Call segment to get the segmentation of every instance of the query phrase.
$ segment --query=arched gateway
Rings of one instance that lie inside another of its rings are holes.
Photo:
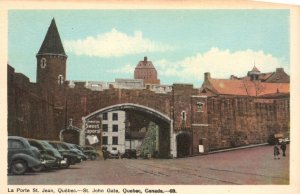
[[[103,108],[91,113],[88,115],[84,117],[82,117],[82,129],[80,133],[80,144],[84,146],[85,142],[86,124],[89,120],[97,115],[108,112],[117,111],[121,110],[126,112],[127,111],[133,111],[139,114],[142,114],[147,115],[153,119],[158,123],[160,124],[161,128],[159,131],[159,147],[160,157],[167,158],[172,157],[176,157],[176,147],[175,136],[173,132],[173,121],[171,118],[164,114],[158,111],[148,107],[142,105],[130,103],[121,103],[123,104],[118,104],[110,106]]]

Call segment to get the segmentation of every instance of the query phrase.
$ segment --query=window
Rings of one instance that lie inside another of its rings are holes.
[[[118,120],[118,113],[113,113],[112,118],[115,122],[116,121]]]
[[[103,132],[107,132],[108,130],[108,125],[107,124],[103,124],[102,127]]]
[[[42,146],[36,142],[32,141],[29,141],[30,145],[34,147],[35,147],[40,150],[44,150]]]
[[[204,108],[204,103],[201,102],[197,102],[197,112],[203,112],[204,111],[203,106]]]
[[[41,68],[45,68],[46,66],[46,58],[42,58],[40,62],[40,64]]]
[[[21,141],[17,140],[9,140],[8,143],[8,148],[18,149],[19,148],[24,148],[24,145]]]
[[[182,111],[181,116],[182,116],[182,120],[185,121],[186,119],[186,112],[184,111]]]
[[[118,137],[112,137],[112,145],[118,145]]]
[[[108,114],[107,113],[103,113],[102,118],[104,120],[108,120]]]
[[[113,130],[112,131],[114,132],[118,132],[118,125],[113,125]]]
[[[58,84],[61,85],[63,84],[64,80],[63,76],[61,75],[59,75],[58,78]]]
[[[102,136],[102,145],[108,145],[108,137],[106,136]]]

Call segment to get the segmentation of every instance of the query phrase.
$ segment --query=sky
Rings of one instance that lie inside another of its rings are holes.
[[[194,10],[9,10],[8,15],[8,63],[18,72],[25,74],[34,83],[36,79],[36,55],[43,41],[52,19],[54,17],[68,58],[67,63],[67,80],[96,81],[112,82],[117,78],[134,78],[134,67],[146,56],[156,67],[161,84],[190,83],[199,88],[203,82],[205,72],[210,72],[212,78],[228,78],[232,75],[243,76],[255,66],[262,72],[271,72],[281,66],[290,75],[289,23],[290,11],[282,9],[276,10],[251,9],[243,10],[205,10],[196,9]]]

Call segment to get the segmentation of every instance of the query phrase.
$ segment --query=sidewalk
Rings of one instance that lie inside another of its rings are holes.
[[[238,150],[243,149],[257,147],[261,146],[270,145],[267,143],[264,143],[260,144],[256,144],[244,146],[237,147],[225,149],[218,150],[209,152],[206,154],[211,154],[223,152]]]

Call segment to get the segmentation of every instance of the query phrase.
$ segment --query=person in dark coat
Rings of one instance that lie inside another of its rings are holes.
[[[283,140],[280,147],[281,149],[283,154],[281,155],[284,157],[287,155],[285,154],[286,148],[286,142],[284,141]]]
[[[104,160],[106,160],[108,158],[108,154],[107,147],[102,147],[102,152]]]
[[[277,144],[275,144],[274,149],[274,159],[277,160],[275,159],[280,159],[279,154],[280,156],[279,146],[278,148]]]

